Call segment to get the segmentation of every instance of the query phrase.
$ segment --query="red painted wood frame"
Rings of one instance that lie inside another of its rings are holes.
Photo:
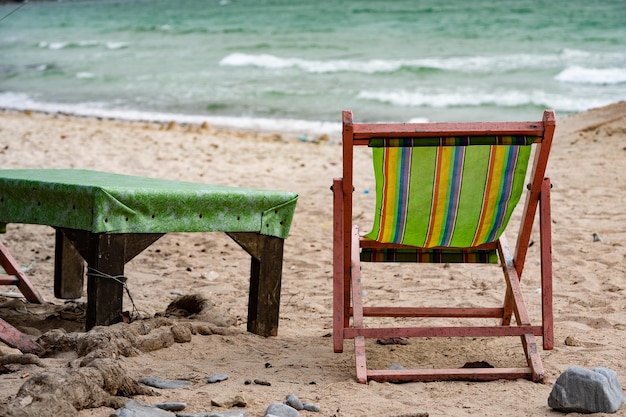
[[[333,241],[333,340],[335,352],[342,352],[344,339],[354,339],[357,381],[364,383],[371,379],[383,381],[486,380],[527,378],[537,382],[543,380],[544,372],[534,336],[542,336],[544,350],[553,349],[552,266],[551,254],[550,179],[544,178],[556,122],[554,111],[544,111],[543,120],[538,122],[521,122],[354,124],[351,111],[343,111],[343,177],[334,179],[332,188],[334,196]],[[504,136],[508,135],[537,136],[536,147],[525,204],[514,253],[512,253],[504,235],[497,241],[472,249],[496,249],[500,258],[506,285],[506,291],[503,306],[498,308],[474,308],[364,307],[361,302],[360,248],[398,248],[403,246],[376,242],[359,236],[358,229],[353,223],[353,162],[355,146],[368,146],[371,139],[413,137]],[[483,368],[384,370],[366,370],[365,338],[414,337],[497,337],[501,336],[520,336],[528,366],[519,368]],[[542,306],[542,325],[531,325],[529,315],[523,299],[520,285],[536,211],[539,211]],[[364,327],[363,318],[368,316],[387,317],[433,317],[498,318],[500,324],[492,326],[378,328]],[[514,314],[516,326],[510,326]]]

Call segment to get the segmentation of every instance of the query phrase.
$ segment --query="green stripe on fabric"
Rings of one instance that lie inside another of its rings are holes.
[[[380,242],[401,244],[418,247],[470,247],[497,240],[506,227],[515,206],[518,202],[523,190],[524,179],[531,150],[530,146],[474,146],[456,149],[443,147],[398,148],[373,148],[373,155],[377,195],[374,225],[366,237]],[[411,152],[410,177],[407,200],[403,202],[398,199],[395,191],[406,183],[405,176],[387,165],[398,160],[398,155]],[[402,225],[392,215],[406,211],[404,230],[388,230]],[[458,173],[462,172],[460,184]]]
[[[457,146],[480,145],[515,145],[519,146],[532,144],[538,140],[539,136],[460,136],[456,137],[417,137],[395,138],[376,138],[370,139],[369,147],[404,147]]]

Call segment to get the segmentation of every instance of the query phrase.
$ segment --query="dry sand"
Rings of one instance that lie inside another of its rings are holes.
[[[0,168],[82,168],[137,175],[229,185],[293,191],[300,195],[291,231],[285,245],[279,336],[266,339],[246,332],[249,260],[246,254],[223,234],[168,234],[127,265],[128,285],[138,309],[148,316],[164,310],[177,294],[201,293],[238,320],[233,335],[193,336],[191,342],[119,360],[130,377],[155,376],[193,381],[192,387],[162,392],[161,397],[137,397],[146,402],[185,401],[189,413],[224,410],[210,405],[211,399],[225,394],[245,396],[249,416],[262,416],[269,402],[282,401],[289,392],[321,407],[320,416],[389,416],[425,412],[432,416],[542,416],[561,415],[547,407],[547,399],[556,377],[571,365],[610,367],[626,384],[626,101],[557,120],[557,130],[548,171],[553,183],[552,198],[555,307],[555,349],[541,353],[548,378],[543,385],[523,380],[480,383],[454,382],[361,385],[355,382],[352,343],[346,341],[344,354],[333,354],[331,337],[332,283],[332,197],[329,187],[341,168],[341,149],[338,136],[319,143],[297,141],[296,137],[205,128],[0,111]],[[367,299],[413,298],[437,305],[469,298],[471,302],[501,302],[501,277],[481,269],[419,265],[408,270],[387,266],[364,274],[371,284]],[[458,366],[470,361],[519,363],[522,358],[518,340],[482,340],[466,345],[457,340],[414,341],[406,347],[373,347],[370,362],[383,367],[391,363]],[[9,225],[8,232],[0,237],[22,265],[30,266],[29,275],[49,305],[25,307],[42,318],[30,333],[47,330],[46,315],[63,302],[52,295],[54,229],[43,226]],[[11,373],[0,375],[0,403],[12,398],[26,378],[44,370],[34,365],[10,365]],[[538,319],[538,244],[531,248],[523,283],[533,319]],[[355,190],[357,204],[372,205],[372,177],[367,175]],[[64,367],[76,357],[70,353],[43,359],[48,368]],[[114,410],[104,407],[79,411],[81,416],[107,416]],[[218,384],[206,384],[207,376],[226,373],[230,379]],[[371,218],[365,211],[356,213],[365,229]],[[272,382],[270,386],[243,383],[254,378]],[[6,313],[16,301],[0,297]],[[364,156],[359,169],[367,170],[370,161]],[[0,344],[0,353],[15,352]],[[615,415],[626,416],[626,406]],[[390,290],[381,289],[392,282]]]

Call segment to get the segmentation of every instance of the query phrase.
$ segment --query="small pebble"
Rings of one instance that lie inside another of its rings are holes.
[[[303,408],[303,404],[299,398],[294,394],[291,393],[287,395],[285,403],[293,408],[297,410],[302,410]]]
[[[581,346],[581,345],[575,338],[571,336],[567,336],[564,342],[566,346]]]
[[[258,385],[271,386],[271,383],[263,380],[255,379],[253,382]]]
[[[227,380],[228,379],[228,375],[224,374],[218,374],[212,376],[207,379],[207,383],[215,383]]]
[[[166,380],[156,377],[143,377],[138,379],[138,382],[155,388],[168,389],[175,389],[187,387],[191,385],[191,382],[187,381],[177,380]]]
[[[224,408],[241,407],[247,407],[247,400],[243,396],[239,395],[220,394],[216,397],[211,399],[211,405],[218,407]]]
[[[307,403],[303,403],[303,410],[313,412],[320,412],[321,410],[319,406],[314,404]]]
[[[181,411],[186,408],[186,403],[182,402],[164,402],[162,403],[158,403],[154,404],[154,406],[160,409],[166,410],[169,411]]]
[[[140,401],[132,400],[127,403],[121,408],[116,410],[111,416],[114,417],[170,417],[174,415],[168,411],[162,410],[149,404]]]
[[[300,417],[299,412],[293,408],[287,405],[277,402],[270,404],[266,411],[264,415],[265,417],[269,416],[284,417]]]

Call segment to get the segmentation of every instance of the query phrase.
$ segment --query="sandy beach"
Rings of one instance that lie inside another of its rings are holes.
[[[626,385],[626,101],[558,119],[548,172],[553,184],[552,195],[555,325],[555,349],[541,353],[547,377],[543,385],[523,380],[478,383],[456,382],[392,384],[372,382],[366,386],[355,382],[352,343],[346,342],[343,354],[332,353],[332,205],[331,182],[341,171],[340,137],[309,137],[305,142],[294,135],[225,130],[216,127],[108,120],[26,112],[0,111],[0,168],[77,168],[214,184],[291,191],[300,194],[289,238],[285,241],[279,336],[265,338],[246,332],[249,256],[223,233],[168,234],[126,265],[129,290],[138,310],[147,318],[161,312],[180,294],[198,294],[210,300],[219,316],[234,323],[223,334],[193,335],[190,341],[133,356],[119,356],[118,363],[132,379],[148,376],[191,381],[189,388],[159,391],[161,396],[137,395],[134,399],[148,402],[185,401],[187,413],[222,412],[227,410],[210,404],[213,398],[243,396],[249,416],[262,416],[270,402],[282,402],[290,392],[322,409],[317,413],[302,411],[300,415],[345,417],[354,416],[405,416],[427,413],[431,416],[558,416],[546,403],[556,377],[571,366],[612,368]],[[69,332],[80,330],[81,319],[59,314],[65,303],[53,296],[54,230],[45,226],[10,224],[0,239],[24,267],[47,303],[39,307],[6,295],[12,288],[0,286],[0,317],[20,324],[29,316],[29,325],[19,328],[34,339],[52,328],[63,327]],[[424,299],[436,306],[474,297],[497,303],[502,297],[502,282],[497,267],[493,274],[457,266],[420,265],[417,269],[380,268],[367,297],[388,300],[402,292],[402,299]],[[415,360],[427,367],[442,364],[458,367],[469,361],[523,361],[518,339],[475,341],[445,340],[413,341],[407,346],[373,347],[370,360],[376,364]],[[0,403],[10,402],[27,379],[45,371],[79,366],[78,353],[68,350],[40,358],[43,365],[9,364],[7,373],[0,374]],[[536,245],[530,249],[523,282],[533,320],[538,318],[539,259]],[[368,173],[355,189],[356,202],[373,206],[373,179]],[[101,406],[80,410],[77,415],[100,417],[111,415],[113,408]],[[371,212],[355,212],[364,228],[370,227]],[[207,385],[208,376],[227,373],[227,381]],[[0,343],[0,356],[19,352]],[[395,281],[398,291],[381,290],[383,284]],[[365,154],[358,168],[367,172],[370,161]],[[78,312],[86,297],[72,302]],[[272,385],[245,384],[256,379]],[[614,416],[626,416],[624,406]],[[508,236],[514,242],[516,227]],[[124,310],[132,308],[126,298]]]

